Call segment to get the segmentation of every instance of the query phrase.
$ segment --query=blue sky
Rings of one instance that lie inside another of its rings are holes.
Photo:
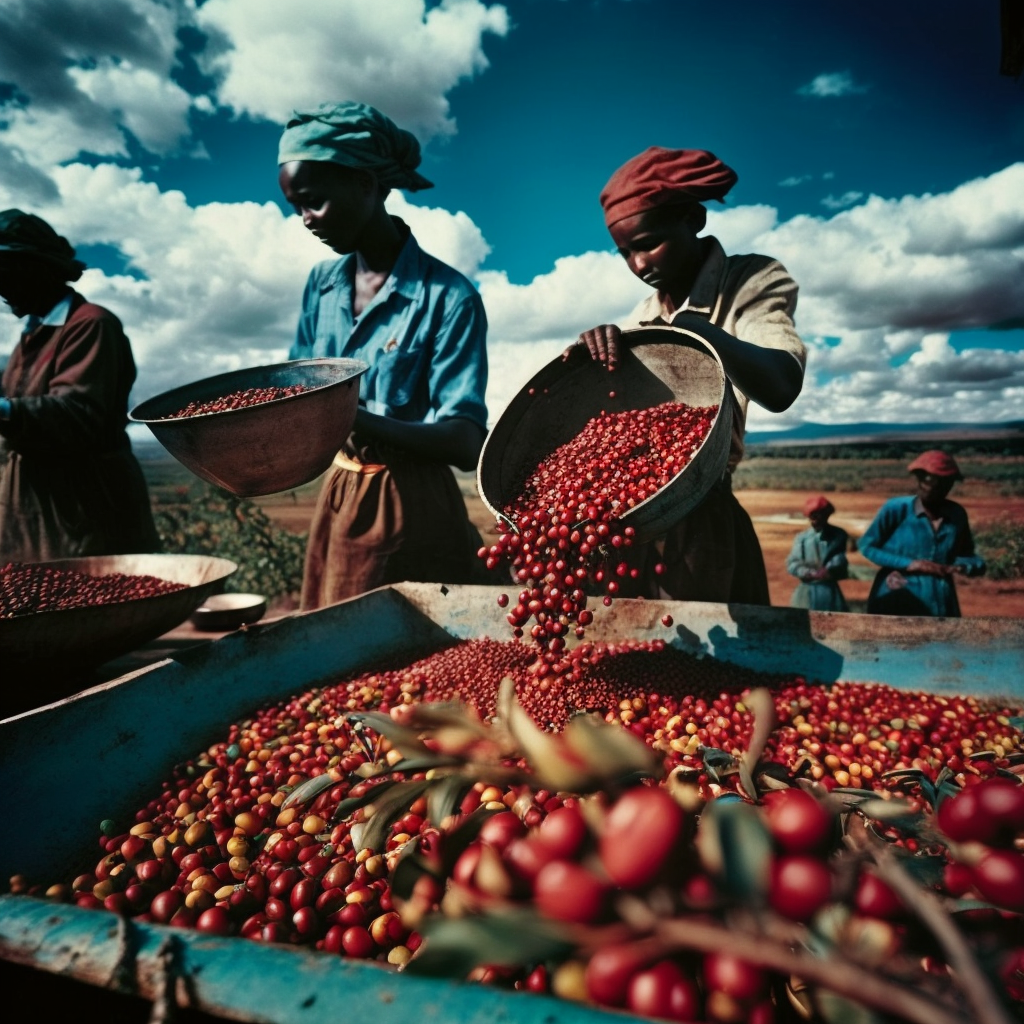
[[[428,249],[462,269],[480,286],[490,321],[492,419],[522,381],[586,327],[623,317],[646,292],[612,251],[596,198],[616,166],[649,145],[710,148],[740,173],[726,206],[713,205],[708,228],[733,252],[763,251],[782,259],[802,287],[796,323],[810,350],[805,391],[789,412],[776,416],[751,407],[750,426],[762,429],[813,422],[1001,421],[1023,417],[1024,400],[1024,84],[999,75],[999,0],[837,4],[797,0],[773,6],[742,0],[713,7],[684,0],[484,0],[205,0],[5,0],[0,8],[0,204],[39,212],[71,239],[91,266],[80,288],[124,319],[140,365],[135,400],[213,372],[282,358],[292,335],[303,281],[312,263],[331,255],[283,208],[276,184],[276,142],[290,108],[347,97],[372,102],[419,136],[434,189],[388,201]],[[14,345],[18,324],[6,312],[0,315],[0,358]]]

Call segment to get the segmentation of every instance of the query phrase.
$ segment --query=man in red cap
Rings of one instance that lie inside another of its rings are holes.
[[[640,576],[637,594],[688,600],[769,604],[769,593],[762,553],[751,520],[731,492],[730,476],[742,457],[748,399],[776,413],[790,407],[802,388],[807,350],[793,327],[798,287],[778,260],[762,255],[727,256],[716,237],[697,237],[706,225],[706,201],[721,201],[737,179],[735,172],[710,152],[651,147],[616,170],[600,195],[607,229],[631,271],[655,290],[622,324],[600,325],[582,333],[577,343],[613,371],[619,359],[621,328],[655,325],[704,328],[702,334],[716,350],[735,391],[735,409],[727,473],[697,508],[663,537],[638,553]],[[707,331],[709,323],[722,330]]]
[[[790,606],[821,611],[849,611],[848,606],[837,581],[848,576],[847,552],[849,539],[846,531],[829,523],[829,519],[836,509],[824,496],[808,497],[804,505],[804,515],[810,520],[810,527],[795,536],[786,570],[800,581],[790,601]]]
[[[976,554],[965,508],[947,497],[955,482],[963,478],[955,460],[943,450],[922,452],[907,468],[917,479],[916,494],[892,499],[884,504],[857,545],[866,558],[880,566],[868,598],[867,611],[871,613],[902,615],[960,616],[954,578],[959,574],[974,576],[984,574],[986,563]]]

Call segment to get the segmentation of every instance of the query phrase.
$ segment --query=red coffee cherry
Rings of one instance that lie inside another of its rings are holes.
[[[816,858],[800,854],[795,854],[777,859],[772,866],[769,900],[772,907],[781,914],[796,921],[807,921],[830,900],[831,893],[831,875],[826,864]]]
[[[534,882],[534,900],[541,913],[558,920],[580,923],[590,923],[602,916],[606,910],[609,891],[606,884],[581,865],[567,861],[553,861],[541,869]]]
[[[709,953],[704,957],[703,970],[706,989],[721,992],[733,999],[743,1002],[753,1001],[765,993],[767,986],[767,977],[763,970],[740,958],[726,952]]]
[[[633,976],[628,986],[626,1005],[629,1010],[641,1016],[652,1017],[673,1021],[691,1022],[700,1019],[702,1010],[700,991],[694,979],[686,975],[676,961],[662,960]]]
[[[982,858],[973,868],[972,875],[975,889],[987,900],[999,906],[1019,913],[1024,912],[1024,856],[1013,851],[1005,850],[993,850]]]
[[[765,797],[765,811],[768,828],[777,844],[787,853],[811,853],[823,848],[834,835],[834,816],[818,799],[801,789],[790,788],[769,793]]]
[[[613,883],[624,888],[637,888],[649,884],[660,874],[683,831],[686,816],[679,804],[663,789],[656,787],[638,786],[624,793],[610,809],[603,824],[599,842],[599,855],[606,873]]]

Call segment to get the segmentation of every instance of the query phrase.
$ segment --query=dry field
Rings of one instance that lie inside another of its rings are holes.
[[[807,526],[799,511],[810,490],[750,488],[736,490],[737,497],[752,518],[765,555],[772,605],[787,606],[796,581],[786,573],[785,564],[795,534]],[[869,481],[870,489],[829,492],[829,497],[837,509],[832,521],[856,538],[863,532],[882,503],[891,496],[909,491],[903,467],[894,464],[892,475]],[[959,580],[958,586],[963,615],[1024,617],[1024,580],[994,580],[986,578]],[[1024,495],[1002,495],[999,488],[968,480],[951,495],[967,509],[974,530],[1007,516],[1014,522],[1024,523]],[[270,516],[286,528],[300,533],[307,529],[320,482],[285,495],[276,495],[259,501]],[[851,572],[858,577],[843,582],[842,587],[853,610],[863,610],[874,568],[855,551],[850,556]],[[494,523],[477,495],[472,476],[466,473],[460,480],[470,516],[486,538]]]

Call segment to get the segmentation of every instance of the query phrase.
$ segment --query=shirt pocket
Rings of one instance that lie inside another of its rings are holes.
[[[375,361],[375,383],[373,399],[382,407],[390,411],[401,409],[409,405],[414,399],[425,374],[428,347],[422,337],[401,338],[392,336],[387,339]]]

